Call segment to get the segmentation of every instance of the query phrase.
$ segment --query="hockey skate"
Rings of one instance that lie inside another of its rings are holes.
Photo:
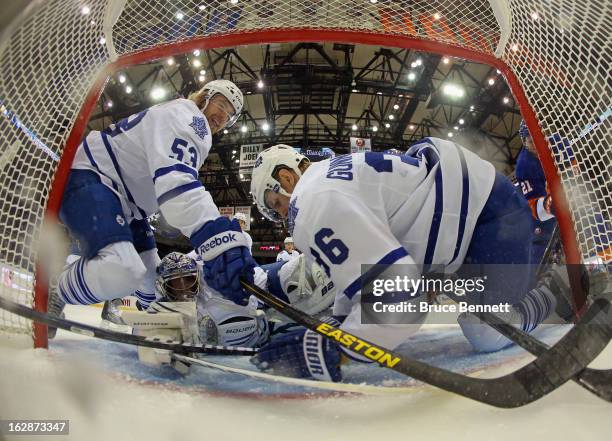
[[[565,265],[556,264],[552,264],[544,273],[541,278],[536,289],[550,291],[556,299],[555,313],[561,320],[567,323],[572,323],[576,317],[573,306],[572,291],[570,286],[568,273]],[[587,300],[588,304],[593,300],[589,297]]]
[[[56,283],[52,285],[49,289],[48,305],[47,309],[47,313],[52,316],[64,319],[65,315],[63,311],[66,305],[66,304],[59,296]],[[48,339],[53,339],[57,332],[57,328],[48,326]]]
[[[125,325],[125,323],[121,317],[121,312],[119,308],[122,304],[122,299],[114,299],[109,301],[105,301],[104,304],[101,315],[102,319],[115,324],[120,325]]]

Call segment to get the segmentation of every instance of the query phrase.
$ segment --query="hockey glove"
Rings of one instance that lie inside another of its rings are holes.
[[[262,371],[275,374],[303,378],[310,378],[318,380],[338,382],[342,380],[342,376],[340,368],[341,360],[341,353],[339,347],[334,343],[313,331],[302,329],[278,336],[261,348],[257,354],[249,360]]]
[[[249,282],[253,284],[253,275],[256,264],[247,246],[246,237],[243,235],[237,220],[230,221],[227,217],[221,216],[215,220],[208,222],[191,236],[190,241],[204,262],[204,279],[208,285],[230,300],[240,305],[246,305],[249,296],[242,288],[240,284],[240,276],[244,276]]]

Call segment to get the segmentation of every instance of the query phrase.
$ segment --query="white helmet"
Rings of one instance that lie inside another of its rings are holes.
[[[279,144],[268,148],[262,151],[257,158],[253,170],[251,178],[251,192],[260,212],[267,218],[273,221],[278,222],[282,220],[276,212],[268,207],[265,202],[265,192],[269,190],[289,197],[291,195],[283,189],[280,184],[273,176],[280,165],[294,171],[299,176],[303,175],[298,166],[304,160],[308,160],[307,158],[288,145]]]
[[[241,212],[238,212],[233,215],[233,217],[234,219],[245,222],[245,223],[247,222],[247,218],[245,214]]]
[[[243,106],[243,95],[240,89],[232,82],[228,80],[213,80],[204,85],[200,92],[206,92],[206,102],[204,108],[207,106],[209,101],[218,93],[224,96],[231,104],[234,108],[235,111],[228,121],[225,127],[231,127],[238,119],[241,113]]]
[[[291,236],[290,236],[286,238],[285,237],[284,244],[293,243],[294,243],[294,242]]]

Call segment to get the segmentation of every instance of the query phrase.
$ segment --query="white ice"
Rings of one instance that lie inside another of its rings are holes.
[[[543,439],[576,441],[609,439],[612,432],[612,406],[570,382],[539,401],[518,409],[504,410],[477,403],[433,388],[417,388],[414,393],[401,396],[350,396],[303,399],[233,398],[134,380],[100,367],[105,354],[88,352],[80,356],[78,350],[60,354],[52,350],[0,349],[0,419],[70,419],[70,436],[52,439],[89,440],[180,440],[311,441],[395,439],[402,440],[438,440],[469,441],[489,439],[515,441]],[[69,318],[98,324],[100,309],[88,307],[73,307],[68,310]],[[612,368],[612,345],[609,345],[591,367]],[[487,371],[487,376],[501,375],[525,363],[524,359]],[[59,331],[57,339],[65,343],[78,345],[83,337]],[[7,437],[18,440],[30,439],[26,437]],[[38,436],[31,439],[42,440],[48,437]]]

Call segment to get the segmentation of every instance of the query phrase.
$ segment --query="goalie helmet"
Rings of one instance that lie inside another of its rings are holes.
[[[223,95],[230,103],[234,109],[234,113],[229,119],[225,126],[227,128],[231,127],[238,119],[241,113],[243,106],[243,95],[240,89],[232,82],[228,80],[213,80],[204,85],[200,92],[205,92],[205,97],[206,101],[204,107],[205,108],[213,97],[217,94]]]
[[[265,198],[266,191],[271,191],[290,197],[290,194],[282,188],[280,182],[273,177],[280,167],[287,168],[295,172],[299,176],[303,175],[299,168],[299,164],[304,160],[308,161],[307,158],[288,145],[279,144],[268,148],[262,151],[257,158],[253,170],[251,180],[251,192],[260,212],[267,218],[275,222],[283,221],[277,213],[266,205]]]
[[[172,252],[165,256],[161,261],[157,269],[158,276],[156,282],[157,289],[163,300],[168,301],[193,301],[200,289],[200,278],[199,269],[194,259],[185,254],[177,252]]]

